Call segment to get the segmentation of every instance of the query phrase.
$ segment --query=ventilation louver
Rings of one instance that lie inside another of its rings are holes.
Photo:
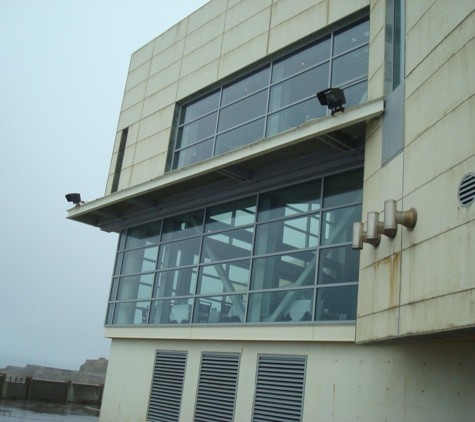
[[[162,351],[158,350],[156,355],[147,420],[154,422],[178,422],[180,413],[185,372],[187,356],[187,352],[178,352]]]
[[[302,418],[306,364],[306,357],[292,356],[259,356],[257,375],[257,381],[254,402],[252,422],[274,422],[279,421],[300,422]]]
[[[194,422],[233,422],[235,406],[240,354],[236,354],[203,353],[201,363]]]
[[[458,200],[462,206],[469,206],[474,202],[475,198],[475,173],[469,173],[463,177],[460,183],[458,191]]]

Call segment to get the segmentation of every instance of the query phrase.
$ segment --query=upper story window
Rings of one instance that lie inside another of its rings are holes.
[[[363,175],[362,169],[324,177],[211,206],[123,230],[120,237],[106,320],[106,325],[179,324],[285,323],[343,321],[354,321],[356,317],[359,261],[359,252],[351,248],[353,222],[361,220],[361,210]]]
[[[324,117],[327,113],[327,108],[320,105],[315,93],[330,87],[338,87],[344,89],[347,102],[345,107],[350,107],[366,101],[369,41],[369,21],[366,19],[334,32],[291,54],[271,62],[255,72],[229,84],[222,86],[211,93],[181,108],[173,154],[172,169],[181,168],[254,142],[298,126],[309,120]]]

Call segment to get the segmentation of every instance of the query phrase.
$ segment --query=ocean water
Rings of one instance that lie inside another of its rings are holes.
[[[40,422],[44,421],[53,422],[98,422],[99,418],[99,408],[92,405],[80,405],[69,403],[52,403],[17,400],[0,400],[0,422]]]

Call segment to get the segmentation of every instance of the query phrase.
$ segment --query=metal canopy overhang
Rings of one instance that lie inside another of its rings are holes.
[[[214,189],[231,179],[240,182],[254,182],[264,168],[277,167],[284,162],[318,154],[325,154],[329,151],[337,151],[340,155],[362,153],[358,149],[364,141],[367,121],[384,113],[384,99],[377,99],[352,108],[336,115],[310,121],[298,127],[201,162],[165,174],[149,181],[86,203],[68,210],[68,219],[98,227],[106,231],[116,231],[124,220],[161,208],[161,203],[168,198],[183,196],[185,199],[190,192]]]

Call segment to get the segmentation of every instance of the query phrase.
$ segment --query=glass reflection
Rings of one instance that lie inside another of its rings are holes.
[[[178,136],[176,148],[183,148],[195,143],[199,141],[214,135],[216,129],[216,125],[217,111],[196,121],[180,128],[178,134]]]
[[[204,238],[201,262],[211,262],[248,257],[251,253],[253,233],[254,229],[251,227],[249,228],[233,230],[214,235],[209,235]]]
[[[316,95],[316,93],[328,87],[329,64],[327,63],[318,67],[305,72],[274,86],[271,88],[270,97],[269,111],[274,111],[290,104],[308,97]]]
[[[198,260],[200,243],[200,237],[163,244],[160,246],[159,259],[159,269],[164,269],[182,266],[187,266],[197,264]]]
[[[119,302],[115,304],[115,308],[113,320],[113,324],[120,325],[139,325],[147,323],[148,311],[149,311],[150,301],[144,301],[140,302]]]
[[[128,274],[152,271],[156,269],[158,246],[134,250],[123,253],[123,262],[121,272],[123,274]]]
[[[249,282],[249,271],[250,263],[249,259],[244,261],[235,261],[230,263],[226,263],[206,266],[201,267],[199,276],[197,294],[203,294],[232,293],[247,290]]]
[[[266,131],[266,138],[287,130],[294,128],[314,119],[321,118],[326,116],[326,108],[321,106],[317,98],[313,98],[289,107],[281,111],[275,113],[269,116]]]
[[[223,106],[255,92],[262,88],[267,87],[269,80],[269,65],[266,68],[231,85],[223,89],[222,100],[222,106]]]
[[[154,244],[158,244],[160,238],[161,224],[161,220],[155,222],[146,224],[128,229],[127,232],[126,248],[129,249],[142,247],[149,246]]]
[[[340,283],[357,282],[359,277],[359,251],[351,249],[351,246],[322,249],[320,253],[318,280],[318,284],[329,284]]]
[[[154,273],[150,274],[146,274],[123,277],[120,278],[119,286],[117,294],[117,300],[126,300],[141,299],[150,298],[152,293],[153,284],[154,278]]]
[[[316,316],[316,321],[352,321],[356,320],[357,293],[358,289],[357,285],[347,286],[323,288],[317,289]]]
[[[349,28],[345,28],[345,29],[334,34],[334,43],[333,54],[338,55],[344,52],[369,42],[369,20],[365,20],[365,21],[357,23]]]
[[[178,240],[185,237],[194,236],[201,234],[203,230],[204,209],[199,210],[164,219],[163,224],[163,232],[162,241]]]
[[[180,124],[184,124],[189,122],[214,110],[217,109],[219,100],[220,92],[218,91],[198,101],[183,108],[181,113]]]
[[[346,101],[345,108],[348,108],[362,104],[367,101],[367,80],[358,84],[348,87],[344,89],[344,93]]]
[[[352,241],[353,222],[361,221],[361,205],[343,208],[328,211],[323,213],[322,224],[322,244],[327,245],[350,242]]]
[[[316,251],[310,251],[291,254],[254,259],[253,264],[251,280],[251,289],[256,290],[275,288],[294,287],[298,287],[315,284],[316,262]]]
[[[243,100],[233,104],[225,108],[221,109],[219,117],[218,132],[220,132],[243,123],[261,116],[265,113],[266,109],[267,95],[267,89]]]
[[[212,156],[214,137],[204,141],[187,148],[179,151],[175,154],[173,168],[175,169],[184,167],[204,160]]]
[[[312,321],[314,289],[305,289],[303,290],[292,290],[276,291],[261,293],[255,293],[250,295],[247,322],[264,322],[268,323],[277,322],[287,322]]]
[[[334,176],[328,177],[325,179],[324,202],[325,208],[349,204],[362,201],[363,172],[362,168],[354,171],[348,172]]]
[[[276,252],[282,252],[290,250],[309,248],[318,246],[319,220],[321,215],[316,214],[309,216],[291,219],[258,225],[256,232],[255,253],[261,255]]]
[[[195,292],[197,273],[196,267],[186,268],[176,270],[164,271],[157,273],[155,286],[153,294],[153,298],[159,298],[177,296],[184,296],[194,294]]]
[[[218,155],[254,142],[264,138],[264,119],[260,119],[224,133],[218,136],[216,140],[216,147],[214,155]]]
[[[245,300],[245,295],[228,295],[224,296],[217,296],[201,297],[196,299],[195,304],[193,320],[194,323],[209,323],[213,324],[220,323],[235,323],[244,322],[245,309],[246,305]]]
[[[256,210],[256,196],[252,196],[246,198],[210,207],[207,213],[205,228],[205,232],[210,232],[224,230],[231,228],[254,223]]]
[[[339,57],[333,61],[332,78],[332,86],[338,86],[358,78],[366,77],[368,70],[368,57],[369,47],[365,46]]]
[[[259,196],[258,221],[263,221],[290,216],[313,211],[319,211],[321,202],[321,179],[313,180],[312,181],[279,189],[261,194]]]
[[[192,298],[176,298],[178,299],[160,300],[152,301],[152,305],[150,315],[150,324],[190,324],[192,307]]]
[[[330,54],[330,38],[328,37],[320,41],[316,44],[278,62],[274,63],[272,75],[272,82],[277,82],[290,76],[313,66],[324,60],[327,60]]]

